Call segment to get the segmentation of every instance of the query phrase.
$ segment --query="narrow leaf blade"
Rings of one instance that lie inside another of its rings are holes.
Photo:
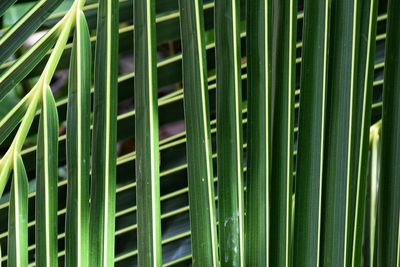
[[[71,58],[70,64],[68,96],[67,125],[67,168],[68,172],[66,226],[66,266],[88,266],[89,262],[89,196],[90,174],[90,122],[91,107],[90,103],[91,73],[92,62],[91,61],[91,50],[89,30],[85,17],[82,11],[78,9],[76,17],[76,25]]]
[[[94,93],[94,122],[92,144],[92,173],[90,219],[90,266],[112,266],[114,258],[115,193],[116,181],[116,152],[117,114],[118,40],[118,0],[99,0],[97,31],[97,36],[95,60]]]
[[[303,44],[302,52],[300,104],[299,133],[296,184],[296,200],[294,232],[294,252],[293,265],[298,266],[319,266],[321,205],[322,191],[323,157],[327,84],[328,44],[329,9],[330,5],[329,1],[305,0],[304,7]]]
[[[58,262],[57,254],[58,250],[57,246],[58,242],[57,238],[58,232],[57,227],[58,195],[57,181],[58,183],[58,118],[56,105],[50,87],[47,87],[42,94],[42,109],[40,117],[37,148],[36,173],[37,184],[36,188],[36,205],[35,209],[36,223],[36,264],[39,266],[57,266]]]
[[[185,119],[185,124],[187,132],[187,153],[191,233],[192,243],[193,266],[218,266],[218,248],[216,226],[212,160],[211,139],[210,132],[207,81],[207,63],[206,65],[204,30],[202,7],[202,1],[198,0],[191,1],[179,0],[183,61],[183,76]]]
[[[11,192],[9,212],[9,221],[8,228],[9,232],[8,245],[8,266],[28,266],[28,181],[24,165],[20,155],[15,155],[13,159],[13,179],[11,188]]]
[[[248,2],[247,31],[248,91],[248,136],[247,181],[246,187],[247,191],[246,222],[245,226],[246,240],[246,266],[268,266],[269,260],[270,195],[271,143],[271,104],[272,36],[272,0],[257,0]],[[259,41],[255,42],[257,37]]]
[[[243,213],[244,213],[243,170],[242,102],[241,73],[240,17],[240,5],[239,1],[215,0],[216,63],[217,85],[217,148],[218,152],[217,163],[218,174],[219,236],[219,244],[222,261],[220,266],[244,266],[244,232]]]
[[[139,266],[162,266],[161,235],[160,198],[159,167],[158,134],[159,130],[158,123],[158,113],[157,96],[158,92],[157,83],[157,60],[155,22],[155,0],[139,0],[135,2],[134,10],[135,14],[135,85],[135,122],[136,176],[137,186],[136,191],[138,234],[138,262]]]
[[[286,1],[276,0],[273,2],[274,18],[275,34],[273,48],[276,54],[276,58],[273,63],[272,79],[275,81],[273,89],[275,95],[273,127],[274,131],[272,145],[271,186],[271,225],[270,262],[271,266],[290,266],[291,252],[292,200],[293,170],[293,152],[294,108],[294,102],[296,66],[296,47],[297,1]]]
[[[397,9],[400,5],[400,0],[389,0],[388,5],[387,38],[385,50],[385,64],[383,100],[382,131],[382,147],[381,170],[381,176],[379,186],[379,194],[380,198],[379,203],[378,242],[378,265],[383,266],[398,266],[400,258],[399,251],[400,241],[398,237],[400,231],[399,227],[400,213],[400,170],[399,166],[400,158],[400,69],[400,51],[399,47],[400,39],[400,26],[399,28],[400,14]]]

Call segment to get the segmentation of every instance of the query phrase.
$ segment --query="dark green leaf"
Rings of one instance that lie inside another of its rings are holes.
[[[305,0],[304,5],[303,44],[302,52],[300,105],[299,132],[296,183],[296,202],[294,228],[294,249],[293,262],[294,266],[319,266],[321,205],[322,189],[323,156],[325,123],[328,57],[328,37],[329,13],[330,5],[329,1],[311,0]]]
[[[96,50],[95,59],[94,90],[94,120],[92,144],[92,174],[90,220],[90,266],[96,267],[101,266],[112,266],[114,259],[115,196],[116,180],[116,156],[117,112],[118,58],[118,0],[99,0]]]
[[[183,0],[179,0],[183,61],[183,76],[185,119],[185,124],[187,132],[187,152],[188,172],[190,215],[192,245],[193,263],[194,266],[218,266],[218,247],[216,227],[213,176],[212,156],[209,117],[209,110],[207,88],[207,67],[205,49],[204,29],[202,7],[202,1],[198,0],[191,1]]]
[[[218,157],[217,157],[219,209],[219,244],[222,261],[220,266],[244,266],[244,225],[243,218],[244,214],[243,185],[243,156],[242,117],[241,60],[240,31],[240,1],[215,0],[216,63],[217,85],[217,143]]]
[[[42,108],[39,125],[37,149],[36,174],[36,193],[37,193],[35,210],[36,220],[36,265],[41,266],[57,266],[58,262],[57,258],[58,248],[57,236],[58,234],[57,226],[58,196],[57,190],[58,174],[58,117],[55,102],[50,87],[43,89],[42,98]]]
[[[137,0],[134,7],[135,29],[135,52],[134,56],[135,60],[135,119],[136,177],[137,185],[136,192],[138,234],[138,266],[160,266],[162,262],[161,237],[160,198],[159,163],[158,141],[159,137],[157,94],[158,94],[157,81],[157,60],[155,16],[155,0]]]
[[[382,145],[381,176],[379,186],[379,194],[380,198],[379,203],[378,242],[378,266],[399,266],[400,260],[400,242],[399,238],[400,232],[400,175],[400,170],[399,166],[400,158],[400,61],[400,13],[398,9],[400,5],[400,0],[389,0],[388,5],[387,38],[385,50],[385,64],[383,100],[382,129]]]
[[[66,266],[88,266],[89,262],[89,196],[90,174],[90,118],[91,108],[90,101],[91,75],[92,65],[90,39],[89,31],[84,14],[78,7],[76,11],[76,26],[73,44],[69,74],[68,102],[67,121],[67,168],[68,174],[66,224]]]
[[[271,185],[270,248],[270,262],[271,266],[288,266],[291,262],[291,243],[292,239],[291,234],[292,217],[293,167],[293,146],[294,138],[293,134],[294,124],[294,105],[296,68],[296,48],[297,0],[286,1],[274,0],[273,4],[274,16],[274,33],[275,33],[273,46],[274,56],[272,72],[274,99],[273,136],[272,143]]]

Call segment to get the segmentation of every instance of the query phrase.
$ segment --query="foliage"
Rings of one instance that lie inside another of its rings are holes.
[[[1,264],[12,266],[189,266],[396,266],[400,264],[400,59],[400,0],[167,0],[29,1],[3,0],[0,5],[0,129],[0,226]]]

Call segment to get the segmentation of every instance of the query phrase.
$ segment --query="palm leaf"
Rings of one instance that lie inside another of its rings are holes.
[[[58,196],[57,192],[58,170],[58,118],[55,103],[50,87],[47,87],[42,93],[42,110],[39,124],[38,143],[36,167],[37,186],[36,211],[36,264],[39,266],[57,266],[57,222]]]
[[[247,197],[245,233],[246,233],[246,264],[249,266],[268,266],[269,260],[269,249],[270,201],[270,173],[271,151],[271,80],[272,46],[272,1],[250,1],[248,4],[248,14],[254,14],[247,17],[247,37],[248,85],[248,137],[247,141],[248,145],[247,172]],[[259,40],[255,43],[253,40]]]
[[[45,20],[57,7],[63,0],[55,0],[51,1],[45,0],[41,0],[32,7],[26,14],[1,37],[0,42],[0,49],[2,52],[0,55],[0,65],[15,52],[31,34],[35,32]]]
[[[378,241],[378,263],[384,266],[398,266],[400,259],[399,251],[400,243],[399,237],[400,231],[399,226],[400,214],[400,174],[398,166],[400,159],[400,104],[399,106],[400,93],[399,89],[400,83],[400,69],[399,65],[400,55],[399,45],[400,39],[400,29],[399,25],[400,15],[396,10],[400,3],[400,0],[389,0],[388,4],[387,39],[385,50],[385,74],[383,97],[382,132],[382,148],[381,171],[381,177],[379,185],[379,194],[380,198],[379,202]]]
[[[325,122],[327,81],[329,14],[330,5],[329,1],[320,1],[306,0],[304,10],[303,38],[302,57],[299,130],[296,181],[296,201],[294,231],[294,246],[293,265],[298,266],[319,266],[321,217],[322,180]]]
[[[5,0],[0,3],[0,16],[2,16],[8,9],[10,7],[17,1],[15,0]]]
[[[116,136],[117,130],[116,126],[117,108],[117,77],[118,47],[118,1],[114,0],[101,0],[99,3],[98,14],[98,22],[95,61],[94,88],[94,124],[92,142],[92,174],[91,195],[90,218],[90,266],[109,266],[113,263],[114,253],[115,201],[116,173]]]
[[[137,213],[138,237],[138,264],[141,266],[160,266],[162,262],[161,254],[161,229],[160,206],[159,159],[158,146],[158,118],[157,95],[158,91],[157,84],[157,63],[156,44],[155,21],[155,1],[151,0],[143,0],[141,1],[136,1],[134,9],[135,17],[135,50],[134,54],[135,62],[135,118],[136,178],[137,184],[136,191]]]
[[[15,155],[13,161],[14,172],[10,199],[9,222],[8,228],[10,233],[8,241],[8,253],[9,259],[8,266],[27,266],[28,262],[28,237],[27,233],[28,227],[28,203],[27,199],[28,193],[28,181],[24,165],[22,159],[19,155]]]
[[[217,85],[217,123],[218,175],[219,181],[218,185],[219,207],[219,240],[221,256],[224,260],[221,263],[222,266],[244,266],[244,229],[243,216],[244,212],[243,187],[243,161],[242,110],[241,66],[240,29],[240,9],[239,1],[234,1],[216,0],[215,6],[216,61]],[[231,248],[236,248],[236,251]]]
[[[363,232],[364,226],[366,199],[367,170],[368,160],[369,136],[369,129],[371,118],[372,90],[374,75],[373,70],[375,49],[377,10],[377,0],[361,1],[361,19],[360,32],[361,36],[367,36],[367,41],[360,37],[359,50],[359,60],[357,77],[359,77],[357,83],[356,96],[356,100],[353,107],[357,110],[355,121],[359,121],[354,131],[355,136],[353,146],[354,160],[352,165],[356,167],[352,169],[356,184],[354,186],[356,189],[352,202],[354,206],[354,215],[353,230],[352,243],[348,244],[352,246],[352,258],[351,265],[360,267],[362,260]]]
[[[92,65],[91,58],[90,36],[84,13],[81,10],[79,4],[76,7],[76,25],[70,66],[68,95],[67,128],[67,151],[68,183],[66,221],[66,266],[88,266],[89,262],[89,200],[90,170],[90,101],[91,69]]]
[[[187,152],[188,172],[190,215],[193,262],[194,266],[218,266],[218,248],[215,218],[215,205],[214,196],[213,173],[211,154],[211,147],[208,104],[207,85],[207,69],[205,53],[203,21],[203,15],[201,7],[202,3],[198,0],[192,1],[181,0],[179,3],[182,43],[183,63],[182,61],[183,73],[184,101],[185,111],[185,125],[187,132]]]
[[[285,1],[275,0],[273,4],[275,14],[273,24],[277,33],[273,47],[277,55],[273,63],[272,79],[276,81],[273,89],[275,96],[273,126],[272,152],[271,179],[271,194],[270,249],[270,264],[273,266],[289,266],[291,257],[291,228],[292,216],[293,154],[293,145],[294,139],[293,135],[294,121],[295,72],[296,56],[295,57],[296,32],[297,1]]]

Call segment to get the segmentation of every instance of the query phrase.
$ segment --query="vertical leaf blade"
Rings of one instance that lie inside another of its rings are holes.
[[[88,26],[84,15],[82,11],[78,8],[76,18],[76,26],[71,57],[69,79],[67,121],[67,164],[68,172],[66,226],[66,266],[88,266],[89,262],[89,196],[90,174],[90,118],[91,108],[90,104],[91,74],[92,64],[90,38]]]
[[[367,181],[367,171],[369,147],[369,129],[371,118],[371,111],[374,75],[374,61],[376,37],[377,15],[378,2],[375,0],[368,1],[361,1],[360,36],[365,36],[368,38],[359,38],[358,51],[359,55],[358,57],[357,84],[354,103],[354,107],[356,111],[355,118],[356,123],[354,133],[353,152],[352,170],[355,177],[355,191],[353,203],[354,207],[354,218],[353,235],[349,244],[352,248],[351,266],[360,266],[362,262],[363,233],[365,216],[366,195]]]
[[[352,169],[358,152],[353,154],[356,128],[359,122],[356,118],[358,111],[354,101],[358,99],[357,92],[358,41],[359,37],[360,1],[356,0],[332,1],[331,12],[331,30],[329,54],[328,101],[327,110],[326,141],[324,161],[323,215],[322,228],[323,244],[321,264],[326,265],[341,266],[350,263],[352,251],[352,243],[354,215],[354,202],[356,178]]]
[[[57,266],[58,262],[58,258],[57,254],[58,250],[57,246],[58,242],[57,237],[58,233],[57,228],[58,195],[57,191],[58,173],[58,120],[57,109],[50,87],[46,87],[43,91],[42,96],[42,110],[40,116],[37,149],[36,171],[37,187],[35,214],[36,218],[36,264],[39,266]]]
[[[193,1],[179,0],[183,61],[183,75],[184,97],[185,125],[187,132],[187,151],[189,194],[193,266],[218,266],[218,248],[216,228],[212,158],[211,142],[208,103],[207,76],[207,67],[205,53],[205,43],[203,18],[202,9],[202,1],[196,0]]]
[[[300,106],[298,152],[297,162],[295,215],[294,230],[294,248],[293,265],[298,266],[319,266],[319,260],[321,207],[324,139],[327,82],[328,46],[329,1],[305,0],[304,5],[303,46],[302,53]]]
[[[116,169],[117,97],[118,55],[118,0],[100,0],[98,9],[97,38],[95,56],[94,97],[94,122],[92,144],[92,173],[90,219],[90,266],[112,266],[114,257],[115,205]]]
[[[136,191],[137,211],[138,233],[138,264],[141,266],[162,266],[161,235],[160,198],[158,135],[158,113],[157,96],[158,92],[157,83],[157,60],[155,22],[155,0],[139,0],[135,2],[134,10],[135,26],[135,57],[135,125],[136,171],[136,176],[137,186]]]
[[[9,212],[9,223],[8,228],[9,232],[8,243],[8,266],[28,266],[28,182],[25,168],[21,156],[17,154],[13,158],[13,179],[11,188],[11,192]]]
[[[296,68],[295,70],[296,59],[295,50],[296,44],[297,4],[297,0],[286,1],[276,0],[273,2],[274,12],[274,32],[275,34],[273,48],[276,54],[275,60],[273,62],[273,74],[274,85],[273,90],[275,94],[274,109],[272,153],[271,177],[273,177],[271,181],[271,218],[271,246],[270,262],[271,266],[289,266],[291,257],[291,235],[292,213],[293,156],[293,145],[294,139],[293,135],[294,125],[294,104],[295,82]]]
[[[247,186],[247,198],[245,231],[246,235],[246,266],[268,266],[269,262],[269,242],[270,236],[269,232],[270,220],[270,191],[271,133],[271,104],[272,36],[272,0],[257,0],[248,2],[247,11],[247,50],[248,72],[248,131]]]
[[[217,82],[217,142],[218,158],[217,156],[219,211],[219,244],[222,261],[220,266],[244,266],[244,230],[243,215],[244,211],[243,188],[243,148],[242,125],[241,58],[240,33],[240,5],[239,1],[216,0],[215,5],[216,62]]]
[[[399,47],[400,39],[400,26],[399,28],[400,14],[397,9],[400,5],[400,0],[389,0],[388,5],[387,38],[385,50],[385,65],[383,97],[382,134],[382,146],[381,175],[379,187],[380,202],[379,207],[378,238],[378,265],[385,266],[398,266],[400,255],[398,255],[400,243],[399,237],[400,201],[400,171],[399,167],[400,157],[400,68],[400,51]]]

